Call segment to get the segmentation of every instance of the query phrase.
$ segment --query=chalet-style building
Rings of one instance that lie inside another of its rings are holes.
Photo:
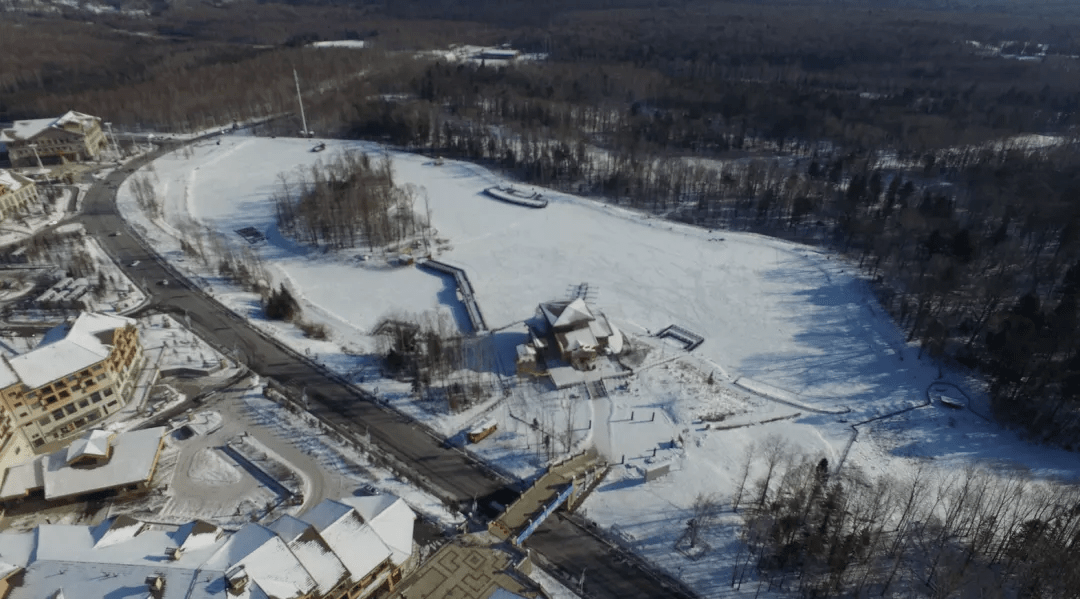
[[[50,454],[40,455],[31,460],[5,468],[0,486],[0,502],[7,504],[33,497],[40,497],[50,502],[65,503],[103,494],[122,495],[146,491],[153,478],[164,443],[166,430],[163,426],[115,434],[102,430],[89,430],[69,445]]]
[[[38,191],[35,183],[30,179],[12,171],[0,170],[0,220],[8,219],[14,214],[24,210],[26,206],[32,202],[36,202],[38,198]]]
[[[108,144],[99,118],[70,110],[61,117],[18,121],[11,126],[0,130],[0,143],[6,145],[11,164],[16,167],[34,167],[43,164],[58,164],[96,159]]]
[[[163,599],[363,599],[390,594],[417,560],[413,535],[415,514],[400,498],[386,495],[325,500],[300,518],[285,516],[268,525],[249,523],[232,533],[201,520],[178,526],[151,525],[124,515],[110,519],[96,526],[42,525],[28,533],[0,532],[0,578],[9,569],[19,575],[4,579],[10,584],[4,599],[40,599],[125,596]]]

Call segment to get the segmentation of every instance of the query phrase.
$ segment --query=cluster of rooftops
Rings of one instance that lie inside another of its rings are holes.
[[[176,527],[152,525],[122,515],[95,526],[43,525],[28,533],[0,533],[0,579],[13,585],[8,599],[47,599],[88,597],[178,599],[238,598],[243,599],[292,599],[327,596],[343,589],[369,588],[378,588],[412,557],[414,513],[401,499],[390,494],[325,500],[299,518],[286,515],[267,525],[249,523],[233,533],[203,521],[195,521]]]

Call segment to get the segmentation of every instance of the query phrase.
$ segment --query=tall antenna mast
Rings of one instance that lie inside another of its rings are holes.
[[[304,111],[298,77],[296,70],[294,68],[294,79],[296,86],[301,115],[302,119],[303,129],[301,133],[303,137],[309,137],[310,135],[306,123],[306,117]]]

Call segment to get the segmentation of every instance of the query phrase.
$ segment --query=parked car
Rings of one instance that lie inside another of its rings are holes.
[[[135,267],[139,265],[141,261],[137,260],[133,260],[129,265],[131,267]]]

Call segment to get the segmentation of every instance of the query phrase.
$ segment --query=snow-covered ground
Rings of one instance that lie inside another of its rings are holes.
[[[358,49],[362,49],[366,47],[366,42],[362,40],[325,40],[313,42],[308,46],[316,48],[335,48]]]
[[[150,223],[137,209],[128,185],[121,190],[121,211],[167,257],[234,310],[450,437],[484,417],[496,419],[498,432],[469,450],[515,476],[529,476],[541,470],[548,456],[541,446],[544,431],[553,437],[560,454],[593,444],[616,466],[583,506],[585,516],[706,596],[726,596],[738,519],[726,515],[706,540],[712,551],[705,559],[692,559],[672,549],[698,494],[732,495],[746,448],[776,434],[800,452],[828,457],[830,464],[896,475],[926,461],[950,469],[973,463],[1025,468],[1037,475],[1074,479],[1079,468],[1072,454],[1031,445],[976,414],[989,412],[978,384],[946,369],[940,373],[971,397],[970,410],[958,411],[927,403],[927,389],[939,378],[939,366],[918,358],[849,264],[827,252],[762,236],[689,227],[539,188],[550,203],[544,210],[521,208],[485,197],[483,188],[509,182],[474,164],[447,161],[439,167],[424,157],[390,151],[397,183],[424,186],[429,197],[432,222],[443,242],[438,258],[466,270],[492,333],[481,340],[500,353],[486,368],[488,380],[501,380],[508,390],[461,414],[449,415],[413,400],[406,384],[379,378],[371,330],[387,315],[435,310],[463,320],[455,289],[444,279],[413,267],[389,268],[355,260],[357,252],[333,254],[298,246],[277,232],[271,198],[279,173],[287,177],[345,148],[382,153],[376,144],[327,140],[327,152],[312,153],[312,140],[227,137],[217,144],[202,144],[189,159],[174,153],[155,162],[165,222]],[[569,286],[585,282],[599,292],[594,303],[620,327],[643,356],[633,378],[608,382],[609,397],[590,400],[581,389],[548,391],[513,378],[513,346],[526,338],[521,322],[533,315],[538,302],[564,298]],[[266,233],[267,241],[253,247],[277,283],[286,283],[302,300],[305,318],[331,326],[332,339],[320,342],[305,339],[294,327],[263,321],[257,298],[225,283],[200,262],[181,256],[178,235],[205,227],[221,232],[238,249],[246,243],[233,231],[250,226]],[[674,323],[705,337],[692,355],[650,335]],[[642,470],[666,462],[672,472],[646,484]],[[857,423],[911,408],[899,415],[859,427],[858,441],[849,447]]]

